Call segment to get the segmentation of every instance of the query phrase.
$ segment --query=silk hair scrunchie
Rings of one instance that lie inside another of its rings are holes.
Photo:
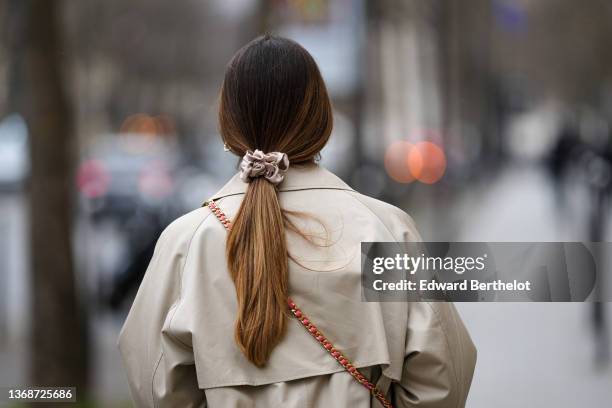
[[[273,185],[277,185],[282,182],[289,167],[289,161],[288,157],[285,153],[277,152],[272,152],[265,154],[259,149],[254,151],[247,151],[243,157],[240,166],[240,178],[243,182],[248,183],[253,179],[259,177],[263,177]]]

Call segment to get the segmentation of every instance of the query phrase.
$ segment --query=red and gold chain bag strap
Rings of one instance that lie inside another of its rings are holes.
[[[393,408],[391,402],[387,400],[383,392],[379,389],[357,369],[343,353],[335,347],[317,327],[289,297],[287,303],[291,313],[312,336],[328,353],[333,358],[360,384],[366,388],[385,408]],[[231,228],[231,221],[213,200],[204,202],[203,206],[208,206],[228,232]]]

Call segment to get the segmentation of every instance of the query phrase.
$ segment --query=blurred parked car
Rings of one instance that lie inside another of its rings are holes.
[[[152,211],[157,212],[168,204],[167,199],[173,195],[175,187],[174,175],[180,163],[179,152],[172,142],[162,137],[134,133],[105,136],[100,143],[94,145],[87,156],[80,164],[77,171],[76,180],[84,210],[95,219],[108,217],[122,221],[127,221],[138,211]]]
[[[22,117],[16,114],[12,114],[0,121],[0,189],[5,190],[15,190],[21,188],[28,176],[30,165],[28,147],[28,132],[27,127]]]
[[[100,141],[91,146],[85,158],[79,163],[76,174],[76,183],[79,194],[80,213],[91,226],[87,237],[98,259],[94,264],[96,279],[103,302],[118,304],[131,289],[137,287],[143,275],[159,235],[171,220],[183,212],[180,200],[175,200],[178,183],[175,178],[182,163],[179,151],[173,141],[163,136],[140,133],[123,133],[100,137]],[[118,250],[111,250],[113,242],[122,242]],[[107,234],[109,230],[114,231],[111,237]]]
[[[206,157],[202,163],[187,163],[174,141],[163,136],[140,133],[123,133],[101,137],[99,142],[91,146],[88,153],[78,166],[76,180],[82,218],[89,226],[86,240],[94,258],[93,289],[98,293],[102,303],[114,309],[120,308],[129,297],[134,293],[141,281],[151,257],[157,240],[164,228],[177,217],[200,206],[202,202],[216,191],[222,183],[221,176],[205,170],[208,161]]]

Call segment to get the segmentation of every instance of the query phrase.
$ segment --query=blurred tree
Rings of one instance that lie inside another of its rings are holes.
[[[82,310],[78,304],[71,245],[71,205],[73,125],[70,107],[62,75],[63,61],[59,17],[60,0],[9,0],[8,21],[10,25],[9,56],[10,60],[9,103],[12,110],[20,112],[27,122],[30,139],[31,173],[29,193],[32,302],[31,351],[31,384],[45,386],[77,386],[80,398],[85,394],[87,381],[86,333]]]

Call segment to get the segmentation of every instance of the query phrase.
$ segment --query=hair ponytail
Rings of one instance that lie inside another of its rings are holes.
[[[232,228],[229,233],[226,249],[230,273],[235,285],[238,301],[238,314],[235,326],[235,340],[247,358],[256,365],[261,367],[266,363],[272,350],[283,336],[286,324],[286,303],[288,287],[288,261],[283,218],[275,186],[261,177],[250,182],[239,210],[232,222]]]
[[[238,51],[227,68],[220,98],[219,117],[220,130],[224,141],[233,153],[242,156],[249,150],[261,149],[264,153],[281,152],[286,154],[291,166],[310,163],[327,142],[332,128],[331,106],[326,88],[315,61],[299,44],[287,39],[267,35],[256,39]],[[251,179],[238,212],[233,218],[226,246],[228,268],[236,289],[238,308],[234,336],[237,344],[249,361],[259,367],[266,364],[275,346],[281,341],[287,324],[288,270],[288,256],[284,228],[297,230],[281,209],[276,186],[263,177]]]

